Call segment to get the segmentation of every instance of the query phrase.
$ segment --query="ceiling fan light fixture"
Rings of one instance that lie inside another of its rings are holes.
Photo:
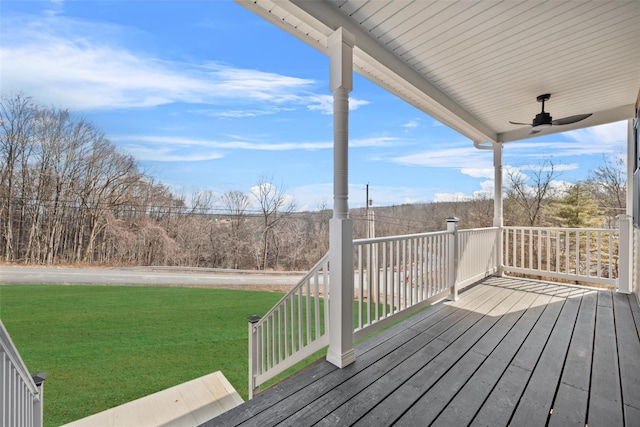
[[[532,126],[532,130],[538,132],[548,128],[552,127],[552,124],[550,123],[543,123],[536,125]]]
[[[542,108],[540,113],[536,115],[532,124],[510,121],[508,122],[515,125],[524,125],[531,126],[531,133],[537,133],[553,126],[560,125],[565,125],[575,123],[583,120],[591,116],[593,114],[583,114],[566,117],[561,119],[553,120],[552,116],[547,112],[545,112],[545,101],[549,100],[551,96],[550,94],[542,94],[537,97],[538,102],[542,103]]]
[[[537,114],[533,121],[532,126],[532,131],[538,132],[542,130],[546,129],[552,126],[553,121],[551,116],[549,113],[542,111],[541,113]]]

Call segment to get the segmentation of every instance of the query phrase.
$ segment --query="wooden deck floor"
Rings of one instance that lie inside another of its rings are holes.
[[[323,362],[289,378],[246,403],[212,420],[204,425],[301,426],[321,425],[342,426],[424,426],[428,425],[449,426],[479,425],[486,426],[640,426],[640,311],[633,298],[607,290],[594,290],[518,279],[491,277],[464,293],[458,301],[437,304],[355,347],[358,361],[341,370]]]

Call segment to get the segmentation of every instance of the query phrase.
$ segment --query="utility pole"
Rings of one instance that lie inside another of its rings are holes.
[[[367,182],[366,187],[366,193],[365,214],[365,221],[366,227],[365,225],[366,233],[366,238],[370,238],[369,219],[369,185]]]
[[[369,185],[367,182],[366,187],[366,193],[365,214],[366,234],[366,238],[370,238],[375,237],[375,234],[373,220],[373,212],[369,212],[369,206],[372,206],[372,201],[369,197]]]

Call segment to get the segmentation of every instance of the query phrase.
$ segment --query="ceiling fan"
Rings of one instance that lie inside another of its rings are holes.
[[[552,126],[572,124],[590,117],[593,114],[583,114],[571,116],[559,119],[553,120],[551,115],[547,112],[544,111],[545,100],[546,101],[550,100],[551,94],[544,94],[537,97],[537,101],[542,103],[542,111],[535,116],[532,123],[524,123],[509,121],[509,123],[516,125],[524,125],[531,126],[531,134],[537,133]]]

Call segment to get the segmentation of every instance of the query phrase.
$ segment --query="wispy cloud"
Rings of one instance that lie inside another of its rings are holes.
[[[301,97],[307,104],[307,108],[311,111],[317,111],[323,114],[328,115],[333,114],[333,96],[325,94],[312,94],[310,95]],[[368,101],[350,97],[349,100],[349,110],[352,111],[357,109],[363,106],[371,103]]]
[[[391,158],[390,161],[405,165],[433,167],[455,168],[469,170],[487,169],[492,168],[492,155],[488,152],[475,149],[472,145],[471,146],[458,147],[430,150]]]
[[[164,162],[185,162],[204,161],[218,159],[224,157],[222,154],[214,152],[202,153],[184,153],[168,147],[164,148],[153,148],[138,146],[129,146],[126,150],[138,160]]]
[[[615,155],[622,152],[626,152],[627,126],[626,120],[619,122],[566,132],[561,135],[570,139],[569,141],[539,141],[535,140],[529,141],[517,141],[505,145],[505,156],[542,158],[549,157],[549,152],[555,157],[593,155]]]
[[[233,150],[278,151],[303,150],[312,151],[333,148],[333,141],[307,142],[292,142],[276,143],[239,140],[222,141],[218,140],[167,136],[115,136],[110,139],[119,142],[122,147],[133,155],[139,160],[166,161],[189,160],[206,160],[223,157],[222,153],[210,153],[210,149]],[[397,139],[389,137],[376,137],[372,138],[355,139],[350,141],[350,147],[355,148],[389,146]],[[177,150],[184,154],[176,155]]]
[[[434,194],[434,202],[461,202],[473,200],[473,196],[466,194],[462,192],[449,193],[445,192],[438,192]]]
[[[3,42],[0,51],[0,60],[3,65],[1,80],[3,90],[37,94],[39,102],[60,104],[64,108],[80,110],[144,107],[150,107],[177,102],[195,104],[252,106],[248,108],[230,108],[226,116],[235,118],[276,113],[285,104],[297,105],[326,114],[332,111],[332,96],[314,93],[315,80],[250,69],[239,68],[214,62],[194,63],[170,61],[145,52],[136,52],[126,46],[126,29],[111,25],[85,22],[63,17],[53,13],[43,16],[19,16],[3,20]],[[367,105],[368,101],[351,99],[351,110]],[[256,104],[267,106],[256,109]]]
[[[577,163],[565,164],[552,164],[544,163],[542,164],[533,164],[517,166],[517,170],[518,169],[522,171],[526,170],[548,172],[553,170],[555,172],[560,172],[574,170],[579,168],[579,165]],[[511,166],[515,169],[516,167]]]
[[[474,178],[489,178],[494,179],[494,168],[484,167],[486,168],[462,168],[461,171],[464,174]]]
[[[409,130],[417,128],[419,125],[419,123],[420,119],[415,119],[411,120],[402,125],[402,126],[405,130],[405,132],[408,132]]]
[[[274,114],[285,111],[295,111],[295,108],[279,108],[274,106],[267,109],[239,109],[223,110],[205,109],[189,110],[189,113],[201,114],[210,117],[234,119],[239,118],[256,117]]]
[[[566,132],[565,135],[579,142],[595,143],[601,146],[615,146],[621,144],[626,144],[627,136],[627,122],[624,121],[617,122]]]

